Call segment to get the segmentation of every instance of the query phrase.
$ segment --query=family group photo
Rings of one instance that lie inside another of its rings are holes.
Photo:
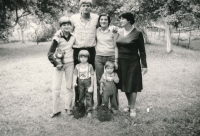
[[[200,27],[200,0],[56,0],[0,0],[0,7],[0,120],[0,136],[116,136],[200,136]]]

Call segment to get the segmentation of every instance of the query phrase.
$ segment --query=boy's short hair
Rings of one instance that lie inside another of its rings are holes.
[[[80,0],[79,5],[80,6],[83,4],[90,4],[92,7],[92,0]]]
[[[114,63],[111,61],[107,61],[105,64],[105,68],[109,67],[113,67],[114,69]]]
[[[64,16],[59,19],[59,23],[60,27],[64,24],[70,23],[69,24],[71,25],[72,24],[69,18],[65,16]]]
[[[81,50],[78,55],[78,59],[80,62],[80,57],[83,56],[88,57],[88,61],[90,57],[90,56],[89,52],[86,50]]]

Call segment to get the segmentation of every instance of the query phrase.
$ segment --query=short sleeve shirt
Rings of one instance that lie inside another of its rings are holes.
[[[81,79],[87,79],[91,77],[91,75],[94,75],[94,71],[92,66],[93,65],[89,64],[85,67],[81,67],[81,65],[79,64],[77,64],[74,71],[74,74],[77,75],[78,78]]]

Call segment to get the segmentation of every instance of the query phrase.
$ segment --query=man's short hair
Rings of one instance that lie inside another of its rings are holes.
[[[60,18],[58,22],[59,22],[60,27],[64,24],[69,23],[71,25],[72,24],[69,18],[65,16],[64,16]]]
[[[83,4],[90,4],[92,7],[92,0],[80,0],[79,5],[80,6]]]

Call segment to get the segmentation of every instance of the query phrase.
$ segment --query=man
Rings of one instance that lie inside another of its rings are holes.
[[[74,35],[76,39],[75,45],[73,46],[74,52],[74,65],[78,64],[79,63],[78,59],[78,55],[79,51],[83,49],[88,50],[90,54],[90,58],[89,63],[92,64],[93,68],[95,68],[94,62],[95,58],[95,54],[96,38],[95,40],[96,34],[96,29],[98,21],[98,15],[96,14],[91,13],[92,7],[92,0],[80,0],[79,4],[80,8],[80,13],[76,14],[71,17],[71,21],[74,27]]]
[[[79,52],[84,49],[88,51],[90,55],[90,57],[88,61],[93,67],[95,70],[95,66],[94,64],[96,52],[95,53],[96,39],[96,29],[98,21],[98,15],[96,14],[91,13],[92,7],[92,0],[80,0],[79,5],[80,9],[80,13],[73,15],[70,20],[71,20],[73,27],[73,33],[76,39],[75,44],[73,47],[74,51],[73,57],[74,61],[74,66],[75,66],[79,63],[78,56]],[[75,101],[76,103],[79,97],[78,92],[76,87],[75,92]],[[60,31],[59,30],[56,34],[57,36],[62,35],[62,32]],[[92,101],[94,105],[94,101],[92,99]]]

